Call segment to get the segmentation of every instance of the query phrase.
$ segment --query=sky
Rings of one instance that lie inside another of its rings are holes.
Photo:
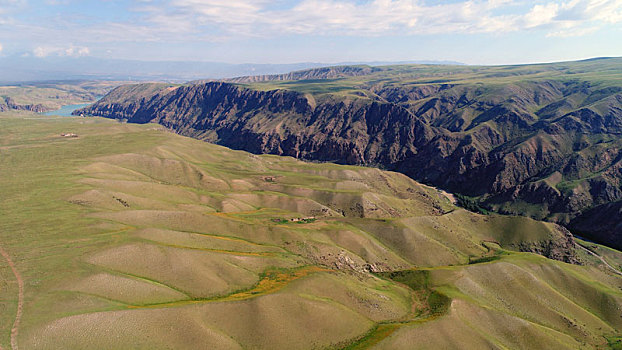
[[[151,0],[0,0],[0,56],[42,57],[87,57],[144,60],[204,61],[234,63],[359,62],[390,61],[446,60],[474,64],[506,64],[560,61],[607,56],[622,56],[622,0],[568,0],[564,1],[462,0],[433,1],[419,0]]]

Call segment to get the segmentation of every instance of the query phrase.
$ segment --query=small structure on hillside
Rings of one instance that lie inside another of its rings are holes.
[[[283,218],[273,218],[272,221],[276,223],[284,224],[288,222],[299,223],[311,223],[317,220],[315,216],[311,216],[309,217],[299,217],[287,219]]]
[[[78,137],[78,135],[74,133],[61,133],[60,136],[63,137],[69,137],[73,138]]]
[[[316,220],[316,217],[312,216],[310,217],[303,217],[291,218],[290,221],[293,222],[311,222]]]

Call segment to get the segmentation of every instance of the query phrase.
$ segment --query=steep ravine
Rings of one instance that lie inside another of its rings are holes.
[[[302,159],[374,166],[401,172],[417,180],[468,196],[478,197],[483,206],[505,213],[522,214],[567,224],[584,210],[622,199],[622,142],[618,135],[622,134],[622,95],[616,90],[603,92],[580,84],[546,81],[541,83],[509,84],[488,89],[440,84],[413,88],[384,88],[374,85],[367,88],[378,98],[358,98],[333,94],[313,96],[290,90],[258,91],[223,82],[214,82],[176,87],[153,84],[121,86],[95,104],[77,112],[140,123],[157,122],[181,134],[254,153],[267,153],[297,157]],[[622,249],[619,241],[605,238],[600,241]],[[597,232],[583,231],[586,236],[600,237]]]

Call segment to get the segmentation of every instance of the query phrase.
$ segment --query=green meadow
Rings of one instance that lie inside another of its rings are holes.
[[[497,88],[510,84],[529,84],[548,81],[558,81],[570,83],[583,82],[589,82],[594,85],[604,87],[617,87],[622,79],[622,74],[619,68],[621,58],[608,58],[579,61],[542,64],[486,66],[418,65],[413,64],[384,66],[377,67],[377,71],[359,76],[331,78],[331,79],[272,81],[245,83],[239,85],[262,91],[278,89],[292,90],[317,96],[349,96],[353,98],[367,97],[375,100],[379,97],[374,95],[374,87],[408,87],[423,86],[433,84],[448,84],[456,86],[468,86],[475,89],[479,88],[489,90],[488,98],[494,98],[499,92]]]
[[[442,192],[414,181],[401,174],[362,167],[301,162],[292,158],[249,154],[177,135],[156,124],[134,125],[101,118],[47,117],[25,113],[0,113],[0,246],[7,254],[0,259],[0,348],[5,349],[93,349],[116,348],[149,349],[386,349],[499,348],[598,349],[616,345],[622,335],[622,277],[615,272],[622,264],[622,253],[590,243],[591,254],[576,246],[567,249],[581,264],[569,264],[523,250],[546,252],[567,240],[564,231],[555,225],[521,217],[477,214],[455,206]],[[78,137],[62,137],[69,132]]]

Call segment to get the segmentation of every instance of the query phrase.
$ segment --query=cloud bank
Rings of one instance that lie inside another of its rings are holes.
[[[119,48],[142,47],[177,47],[233,45],[237,42],[255,40],[272,41],[275,48],[288,39],[299,41],[312,38],[326,43],[333,38],[358,38],[359,42],[375,38],[411,38],[416,41],[447,36],[465,38],[486,35],[492,38],[502,38],[513,34],[536,35],[541,39],[548,40],[589,35],[599,31],[622,30],[622,0],[544,0],[537,2],[522,0],[456,0],[446,1],[416,0],[140,0],[83,2],[79,0],[0,0],[0,41],[13,49],[27,47],[30,54],[38,57],[57,56],[77,57],[106,52]]]
[[[42,58],[52,55],[56,56],[79,57],[88,56],[90,53],[90,49],[87,47],[82,47],[70,45],[69,47],[62,47],[40,46],[36,47],[33,51],[33,56]]]
[[[472,34],[513,32],[538,28],[547,30],[550,35],[581,35],[586,33],[586,29],[606,24],[616,24],[622,22],[622,0],[579,0],[543,2],[532,6],[523,2],[503,0],[473,0],[442,4],[428,3],[416,0],[377,0],[369,1],[339,0],[301,0],[288,7],[284,1],[280,6],[274,6],[274,1],[228,0],[173,0],[157,6],[151,2],[134,10],[145,14],[145,21],[157,26],[164,32],[172,33],[177,32],[198,33],[205,29],[223,36],[323,35],[372,36],[391,35]]]

